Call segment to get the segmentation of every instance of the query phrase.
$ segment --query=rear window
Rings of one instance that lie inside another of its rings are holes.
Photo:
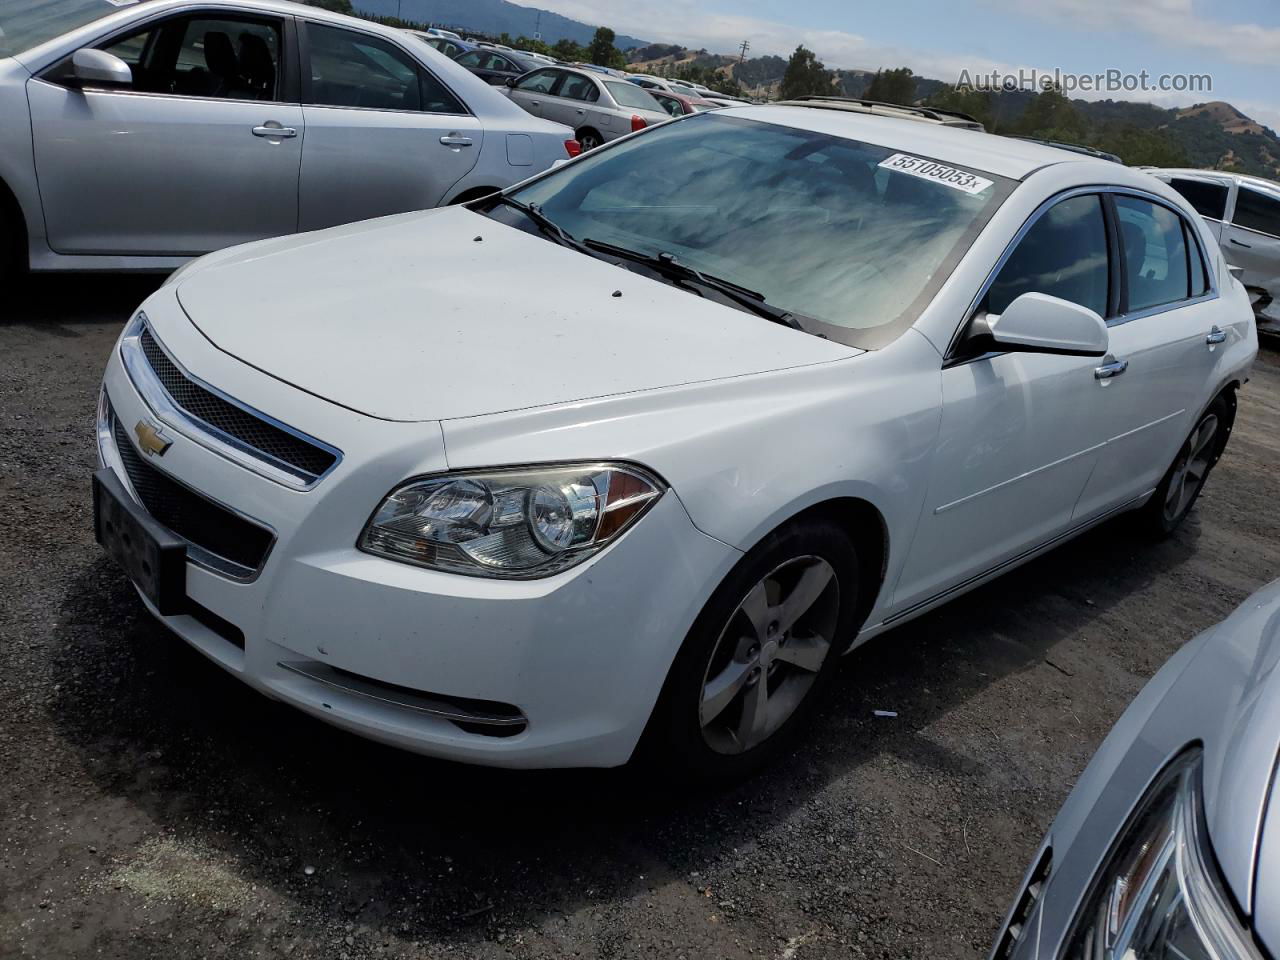
[[[134,5],[137,0],[4,0],[0,5],[0,57],[13,56],[126,7]]]
[[[617,103],[623,106],[660,112],[666,112],[663,108],[646,90],[626,81],[605,81],[606,86]]]

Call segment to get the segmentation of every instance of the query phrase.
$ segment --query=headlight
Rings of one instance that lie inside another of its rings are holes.
[[[598,463],[449,474],[412,481],[392,492],[378,508],[360,537],[360,549],[386,558],[457,573],[511,579],[526,579],[549,575],[579,563],[618,537],[653,505],[663,492],[662,482],[644,470],[630,465]]]
[[[1206,834],[1201,795],[1201,751],[1193,749],[1176,760],[1149,791],[1096,880],[1085,910],[1078,916],[1064,960],[1260,960],[1260,955],[1242,926],[1218,876]]]

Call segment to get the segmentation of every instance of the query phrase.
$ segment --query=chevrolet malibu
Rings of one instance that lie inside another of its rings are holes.
[[[741,774],[785,748],[843,653],[1111,517],[1133,510],[1142,529],[1168,535],[1187,515],[1224,448],[1258,342],[1249,303],[1193,209],[1150,175],[1049,147],[898,117],[850,113],[815,105],[743,107],[686,117],[606,146],[488,200],[251,244],[204,257],[172,276],[129,322],[107,364],[98,417],[95,532],[155,616],[204,654],[260,691],[343,728],[423,753],[503,766],[619,766],[639,751],[697,775]]]
[[[1280,581],[1259,591],[1223,622],[1192,640],[1157,673],[1113,728],[1053,823],[991,954],[991,960],[1119,960],[1263,960],[1280,952],[1280,795],[1277,791],[1280,715]]]

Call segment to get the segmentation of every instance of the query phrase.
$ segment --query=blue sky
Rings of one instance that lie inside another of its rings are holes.
[[[1023,68],[1091,73],[1114,69],[1130,72],[1211,74],[1212,94],[1114,92],[1100,95],[1177,106],[1205,100],[1226,100],[1273,129],[1280,129],[1280,0],[972,0],[966,3],[927,0],[644,0],[521,0],[591,23],[603,24],[636,36],[729,53],[744,39],[751,40],[753,54],[787,54],[801,41],[830,67],[861,68],[906,65],[927,76],[953,81],[964,68],[974,73]]]

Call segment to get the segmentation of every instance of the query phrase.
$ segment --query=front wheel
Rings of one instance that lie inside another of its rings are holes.
[[[807,716],[853,630],[858,590],[858,559],[851,541],[841,530],[816,521],[801,521],[780,529],[745,557],[708,601],[674,663],[646,735],[645,751],[650,758],[700,780],[747,775],[779,755]]]
[[[1231,410],[1225,397],[1219,396],[1200,417],[1151,499],[1142,509],[1141,520],[1149,532],[1158,537],[1168,536],[1181,524],[1197,500],[1212,469],[1221,455],[1229,429]]]

